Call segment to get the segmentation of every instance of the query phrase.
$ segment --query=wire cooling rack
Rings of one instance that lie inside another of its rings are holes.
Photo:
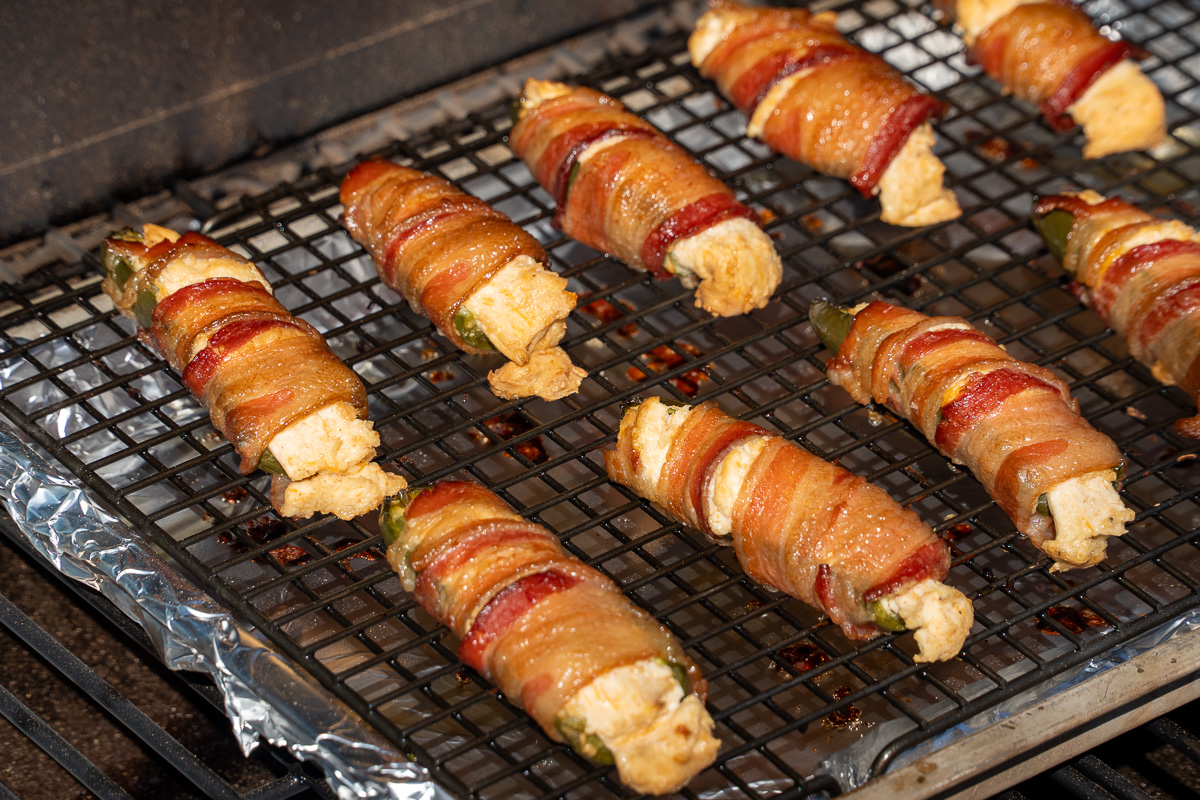
[[[913,231],[880,223],[877,205],[742,136],[743,121],[688,64],[685,34],[665,19],[644,53],[616,55],[577,80],[611,93],[644,115],[728,181],[761,215],[785,260],[783,285],[767,309],[719,320],[693,307],[691,294],[674,281],[660,283],[566,239],[550,225],[552,202],[507,147],[508,107],[502,102],[374,153],[441,174],[507,213],[537,236],[581,300],[568,322],[566,349],[590,373],[578,394],[561,401],[501,402],[485,386],[494,359],[461,355],[378,282],[371,262],[340,228],[337,187],[346,168],[324,169],[244,201],[205,227],[263,268],[285,304],[325,333],[330,345],[365,379],[384,457],[417,485],[453,476],[480,480],[529,517],[556,530],[569,550],[604,572],[680,637],[710,680],[710,705],[723,745],[718,761],[681,793],[688,798],[754,798],[838,788],[814,772],[821,760],[872,733],[888,735],[871,768],[878,775],[902,751],[1200,604],[1197,444],[1175,436],[1170,423],[1191,410],[1188,397],[1159,385],[1070,293],[1027,220],[1033,194],[1086,186],[1189,219],[1197,212],[1200,13],[1180,2],[1093,2],[1087,10],[1152,53],[1145,68],[1166,93],[1171,140],[1156,151],[1082,163],[1078,136],[1059,137],[965,61],[958,38],[933,21],[929,8],[874,1],[836,4],[845,32],[951,104],[937,146],[965,212],[960,220]],[[100,291],[97,261],[90,256],[43,270],[20,285],[0,285],[0,409],[209,589],[461,797],[627,797],[610,770],[593,767],[544,736],[523,713],[456,659],[457,639],[412,602],[383,560],[374,520],[280,520],[270,510],[264,476],[239,476],[231,449],[164,362],[136,338]],[[745,579],[732,555],[606,479],[600,453],[614,441],[623,402],[647,394],[719,404],[879,483],[938,529],[955,556],[948,581],[973,597],[977,621],[961,657],[949,663],[918,667],[911,635],[853,643],[811,609]],[[1129,455],[1123,495],[1139,516],[1099,568],[1056,575],[968,474],[952,466],[886,410],[858,407],[823,378],[825,354],[805,319],[810,299],[824,296],[847,302],[877,295],[932,313],[965,315],[1020,357],[1052,366],[1068,378],[1085,414]]]

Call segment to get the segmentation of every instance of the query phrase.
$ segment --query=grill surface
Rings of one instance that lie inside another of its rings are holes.
[[[835,787],[811,775],[820,760],[890,720],[907,720],[872,765],[876,775],[901,751],[1200,604],[1199,445],[1175,436],[1170,423],[1190,409],[1183,393],[1161,387],[1063,286],[1061,273],[1026,222],[1035,193],[1086,186],[1186,218],[1195,218],[1200,65],[1200,13],[1180,3],[1091,4],[1087,9],[1151,51],[1146,69],[1166,91],[1172,140],[1154,156],[1132,154],[1084,164],[1074,140],[1062,140],[964,61],[959,41],[919,9],[876,0],[837,4],[846,30],[952,104],[940,131],[940,150],[965,212],[961,220],[927,229],[903,230],[879,223],[877,208],[841,181],[822,177],[740,136],[742,121],[687,64],[683,34],[666,26],[644,54],[616,57],[579,80],[616,95],[694,152],[760,210],[785,259],[784,283],[770,307],[741,318],[717,320],[696,309],[677,282],[659,283],[563,238],[549,223],[552,203],[504,144],[509,114],[502,102],[380,153],[441,174],[496,205],[538,236],[582,300],[569,322],[566,347],[590,373],[579,394],[560,402],[503,403],[488,392],[484,375],[496,362],[459,354],[378,282],[371,262],[338,226],[337,186],[344,170],[323,170],[239,204],[207,225],[218,238],[258,262],[287,306],[325,332],[332,347],[365,379],[384,454],[416,485],[451,476],[478,480],[560,535],[569,549],[601,570],[679,635],[710,680],[710,703],[723,746],[717,765],[693,781],[684,796],[758,797]],[[0,285],[0,409],[206,586],[462,797],[625,796],[614,777],[553,743],[455,656],[458,641],[411,601],[383,561],[373,520],[281,522],[269,510],[264,477],[238,475],[231,449],[163,361],[137,340],[100,291],[97,262],[91,257],[58,265],[19,286]],[[852,643],[813,610],[746,580],[732,555],[605,479],[600,451],[614,440],[623,402],[649,392],[688,401],[711,400],[883,485],[949,539],[955,561],[948,580],[974,598],[977,623],[961,658],[951,663],[918,668],[911,636]],[[964,314],[1022,358],[1052,366],[1068,377],[1087,418],[1114,438],[1130,460],[1123,494],[1139,516],[1098,569],[1056,575],[975,483],[884,410],[857,407],[823,379],[824,354],[806,322],[808,301],[820,295],[853,302],[874,293],[931,313]]]

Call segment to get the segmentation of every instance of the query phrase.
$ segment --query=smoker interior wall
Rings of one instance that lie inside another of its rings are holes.
[[[184,0],[92,0],[67,5],[30,0],[0,2],[0,98],[6,122],[0,129],[0,245],[161,185],[169,177],[204,172],[248,155],[260,146],[301,136],[651,4],[654,0],[277,0],[188,2]]]

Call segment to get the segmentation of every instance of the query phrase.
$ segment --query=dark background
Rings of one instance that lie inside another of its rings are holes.
[[[0,246],[161,187],[171,177],[192,177],[316,131],[651,4],[654,0],[299,0],[185,2],[172,0],[53,3],[36,0],[4,0],[0,5],[0,101],[4,121],[0,141]]]

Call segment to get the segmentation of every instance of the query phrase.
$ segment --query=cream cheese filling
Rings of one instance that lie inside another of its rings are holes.
[[[880,602],[886,610],[902,619],[906,628],[913,631],[919,651],[914,660],[921,662],[948,660],[959,653],[973,622],[973,608],[969,599],[959,590],[932,579],[925,579],[897,594],[882,598]]]
[[[696,765],[710,763],[719,745],[712,733],[713,723],[699,698],[684,692],[670,666],[657,659],[646,659],[630,665],[613,669],[594,679],[569,699],[559,715],[585,721],[584,733],[597,736],[612,754],[622,781],[635,790],[658,794],[676,789],[696,771]]]
[[[1064,481],[1045,493],[1054,523],[1054,537],[1043,542],[1040,549],[1055,559],[1054,571],[1068,568],[1093,566],[1101,561],[1106,554],[1107,538],[1124,534],[1126,524],[1134,519],[1135,513],[1125,506],[1112,484],[1117,478],[1114,470],[1104,470]]]

